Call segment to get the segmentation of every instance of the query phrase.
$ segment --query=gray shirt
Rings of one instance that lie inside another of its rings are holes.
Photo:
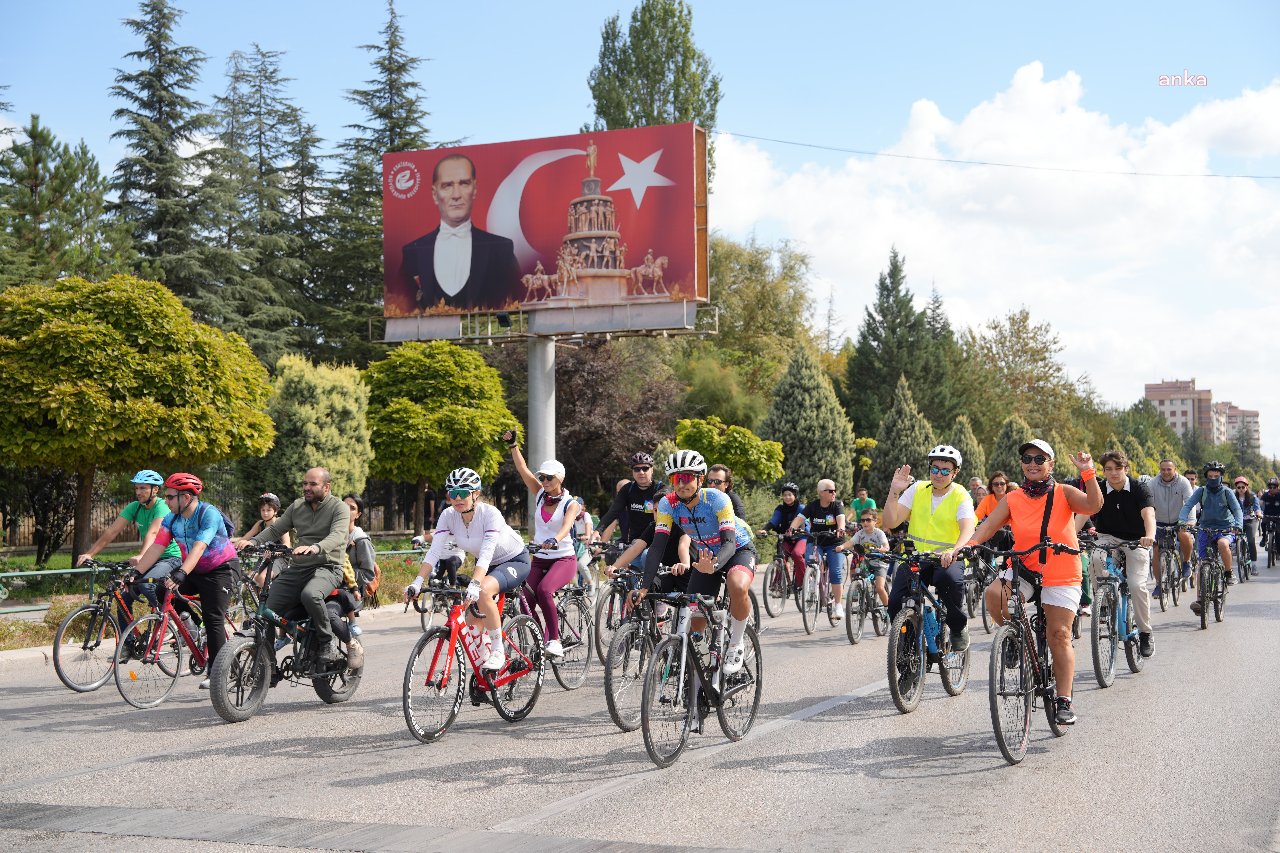
[[[1151,496],[1157,524],[1172,524],[1177,523],[1181,509],[1193,491],[1191,484],[1182,474],[1176,474],[1174,479],[1167,484],[1161,477],[1157,476],[1147,481],[1146,486]]]

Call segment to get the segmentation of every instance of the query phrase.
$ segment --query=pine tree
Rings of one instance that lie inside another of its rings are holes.
[[[1014,481],[1021,482],[1022,472],[1019,449],[1022,444],[1036,437],[1031,428],[1020,416],[1015,414],[1008,417],[1003,423],[987,455],[987,462],[991,470],[1004,470]],[[1054,447],[1055,455],[1059,453],[1058,447]]]
[[[855,432],[840,406],[830,381],[808,348],[796,347],[790,365],[773,392],[773,404],[757,431],[762,438],[779,442],[783,445],[786,477],[798,483],[805,492],[812,492],[819,479],[830,478],[847,494],[857,478]]]
[[[111,136],[125,141],[128,153],[118,162],[112,186],[117,195],[116,205],[143,257],[145,269],[162,277],[165,285],[187,300],[199,296],[210,277],[199,244],[201,205],[197,196],[200,174],[208,167],[208,151],[184,154],[183,149],[199,146],[212,124],[212,118],[190,94],[195,89],[205,56],[197,47],[177,45],[173,32],[182,13],[166,0],[141,0],[139,18],[126,19],[124,24],[144,41],[142,47],[125,55],[142,66],[134,71],[118,70],[111,94],[127,102],[112,115],[126,125]]]
[[[930,422],[940,426],[951,423],[962,409],[957,385],[953,380],[961,365],[961,350],[939,294],[935,287],[924,312],[925,337],[921,341],[921,356],[918,376],[909,376],[909,380],[913,382],[921,411]]]
[[[866,485],[873,496],[887,493],[895,470],[904,464],[910,465],[917,479],[924,479],[928,451],[938,443],[933,428],[915,405],[907,378],[901,375],[896,386],[891,406],[881,421]]]
[[[963,461],[963,470],[967,473],[963,479],[966,483],[969,477],[977,476],[985,483],[990,472],[987,467],[985,453],[973,432],[967,415],[960,414],[955,418],[955,422],[949,443],[960,451]]]

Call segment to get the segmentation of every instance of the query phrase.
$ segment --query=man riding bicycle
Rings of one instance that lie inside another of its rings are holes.
[[[1240,504],[1231,490],[1224,487],[1225,466],[1217,460],[1206,463],[1203,469],[1205,484],[1194,490],[1183,506],[1179,516],[1179,524],[1187,524],[1194,509],[1199,509],[1197,543],[1197,554],[1200,560],[1207,559],[1207,549],[1211,545],[1217,548],[1223,564],[1225,583],[1229,585],[1234,582],[1231,548],[1234,543],[1233,530],[1242,529],[1243,515]],[[1196,599],[1190,606],[1193,613],[1199,617],[1201,610],[1200,603]]]

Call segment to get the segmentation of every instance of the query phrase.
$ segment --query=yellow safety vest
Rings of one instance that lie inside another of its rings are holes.
[[[932,483],[921,481],[914,493],[908,530],[909,535],[918,539],[947,543],[943,545],[915,542],[915,550],[928,552],[945,550],[953,546],[960,533],[960,527],[956,517],[957,510],[963,501],[973,502],[966,488],[954,483],[935,511],[932,506]]]

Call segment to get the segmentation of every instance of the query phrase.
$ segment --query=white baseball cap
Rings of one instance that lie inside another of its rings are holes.
[[[1019,449],[1019,454],[1025,453],[1027,449],[1033,447],[1038,449],[1045,453],[1051,459],[1055,459],[1055,455],[1051,446],[1045,441],[1041,439],[1034,439],[1021,445]]]
[[[551,459],[543,462],[536,473],[553,476],[563,481],[565,477],[565,467],[558,461]]]

